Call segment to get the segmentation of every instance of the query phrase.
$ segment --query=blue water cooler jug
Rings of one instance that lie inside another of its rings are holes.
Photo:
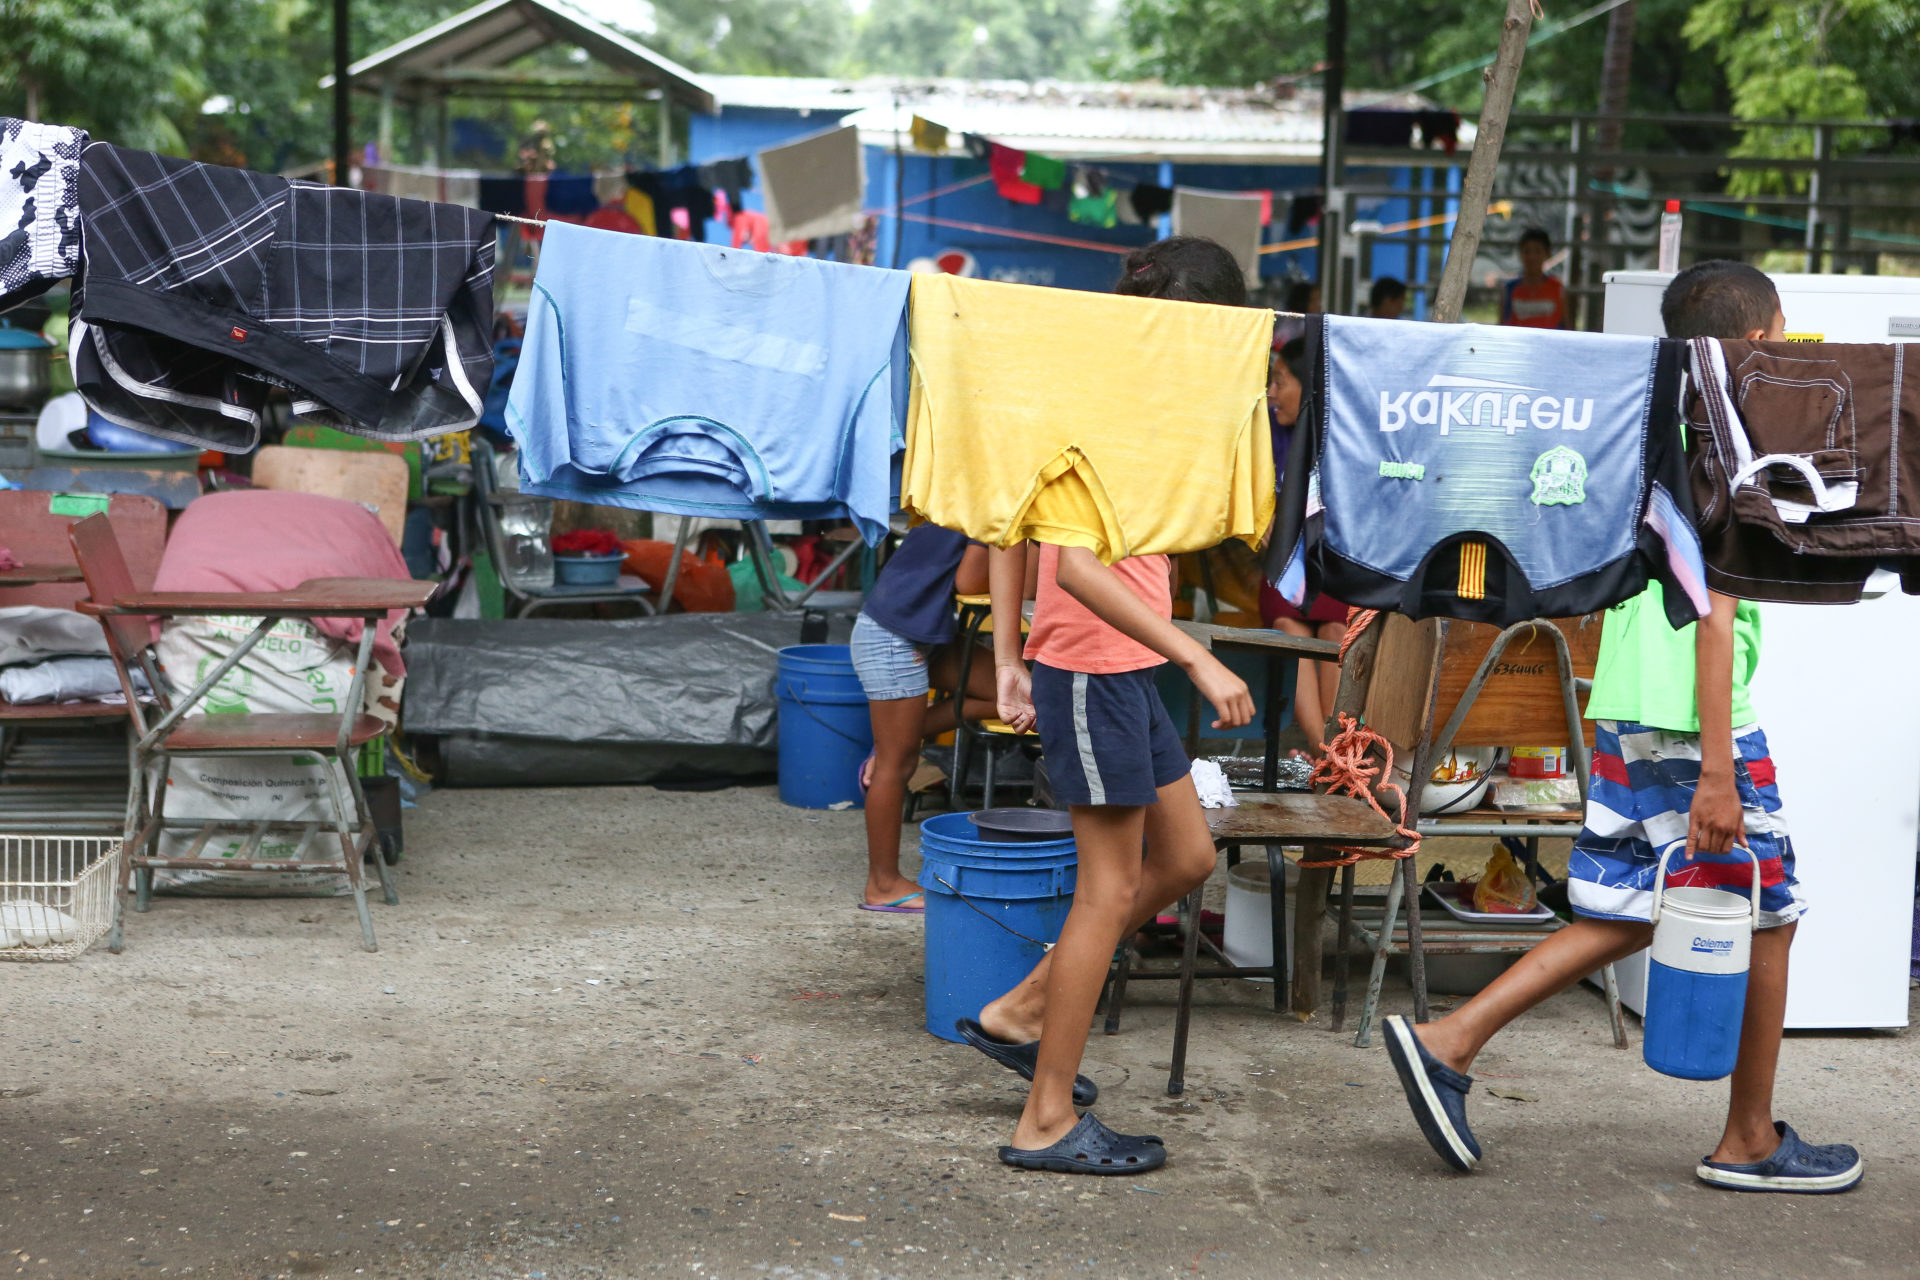
[[[1644,1022],[1644,1060],[1653,1070],[1683,1079],[1714,1080],[1730,1075],[1737,1061],[1753,934],[1758,925],[1761,884],[1760,862],[1750,849],[1737,849],[1753,859],[1752,898],[1715,888],[1667,886],[1667,862],[1684,841],[1667,846],[1658,865],[1651,916],[1654,931],[1649,960]]]

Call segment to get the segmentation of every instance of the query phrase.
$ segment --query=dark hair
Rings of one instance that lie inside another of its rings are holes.
[[[1318,287],[1317,283],[1311,280],[1299,279],[1291,282],[1287,287],[1285,295],[1284,309],[1290,312],[1301,314],[1307,313],[1312,305],[1312,295]]]
[[[1307,384],[1309,375],[1306,354],[1306,343],[1304,337],[1297,337],[1290,340],[1281,347],[1278,354],[1280,361],[1286,365],[1303,387]]]
[[[1201,237],[1173,236],[1137,249],[1126,257],[1122,276],[1114,288],[1117,294],[1235,306],[1247,306],[1248,294],[1243,270],[1232,254],[1218,243]]]
[[[1741,339],[1753,330],[1768,330],[1780,306],[1777,291],[1768,276],[1748,264],[1726,260],[1708,260],[1692,265],[1675,276],[1665,290],[1660,307],[1668,337]]]
[[[1522,232],[1518,241],[1519,246],[1524,246],[1530,243],[1537,243],[1545,250],[1551,252],[1552,246],[1551,237],[1545,229],[1538,227],[1529,227]]]
[[[1384,276],[1375,279],[1371,287],[1369,297],[1370,307],[1376,308],[1386,301],[1405,297],[1408,291],[1407,286],[1403,281],[1391,276]]]

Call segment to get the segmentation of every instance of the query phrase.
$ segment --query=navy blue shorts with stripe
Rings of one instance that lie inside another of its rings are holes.
[[[1190,762],[1154,685],[1154,668],[1108,675],[1073,672],[1035,663],[1032,672],[1032,695],[1042,747],[1056,800],[1065,804],[1142,805],[1156,802],[1158,789],[1190,774]]]

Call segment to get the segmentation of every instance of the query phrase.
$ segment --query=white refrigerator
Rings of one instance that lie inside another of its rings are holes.
[[[1920,838],[1920,681],[1911,677],[1914,654],[1920,651],[1920,598],[1903,595],[1893,579],[1886,594],[1845,607],[1763,604],[1761,657],[1752,693],[1778,769],[1779,785],[1809,906],[1792,948],[1786,1027],[1792,1029],[1906,1027],[1916,859]],[[1771,276],[1780,294],[1790,340],[1888,344],[1920,338],[1920,278],[1784,274]],[[1670,274],[1624,270],[1605,275],[1605,327],[1608,332],[1663,335],[1658,305]],[[1627,1001],[1639,1012],[1645,995],[1645,953],[1618,968]]]

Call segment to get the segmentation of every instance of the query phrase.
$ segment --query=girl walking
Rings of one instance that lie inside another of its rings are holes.
[[[1078,1071],[1098,996],[1117,943],[1208,878],[1215,866],[1213,843],[1189,772],[1190,762],[1154,687],[1154,669],[1167,660],[1179,665],[1217,712],[1217,729],[1249,723],[1254,707],[1246,685],[1171,622],[1171,566],[1166,555],[1134,557],[1107,567],[1087,549],[1027,546],[990,554],[997,697],[1001,718],[1018,731],[1036,724],[1056,797],[1069,807],[1078,853],[1078,886],[1058,943],[1020,985],[956,1027],[975,1047],[1034,1082],[1023,1115],[999,1159],[1014,1167],[1072,1173],[1133,1174],[1162,1166],[1167,1151],[1158,1137],[1119,1134],[1074,1107],[1091,1105],[1098,1092]],[[1209,240],[1175,236],[1132,253],[1117,293],[1225,305],[1247,305],[1244,277],[1232,254]],[[1023,660],[1018,623],[1027,556],[1038,555],[1036,608]]]

